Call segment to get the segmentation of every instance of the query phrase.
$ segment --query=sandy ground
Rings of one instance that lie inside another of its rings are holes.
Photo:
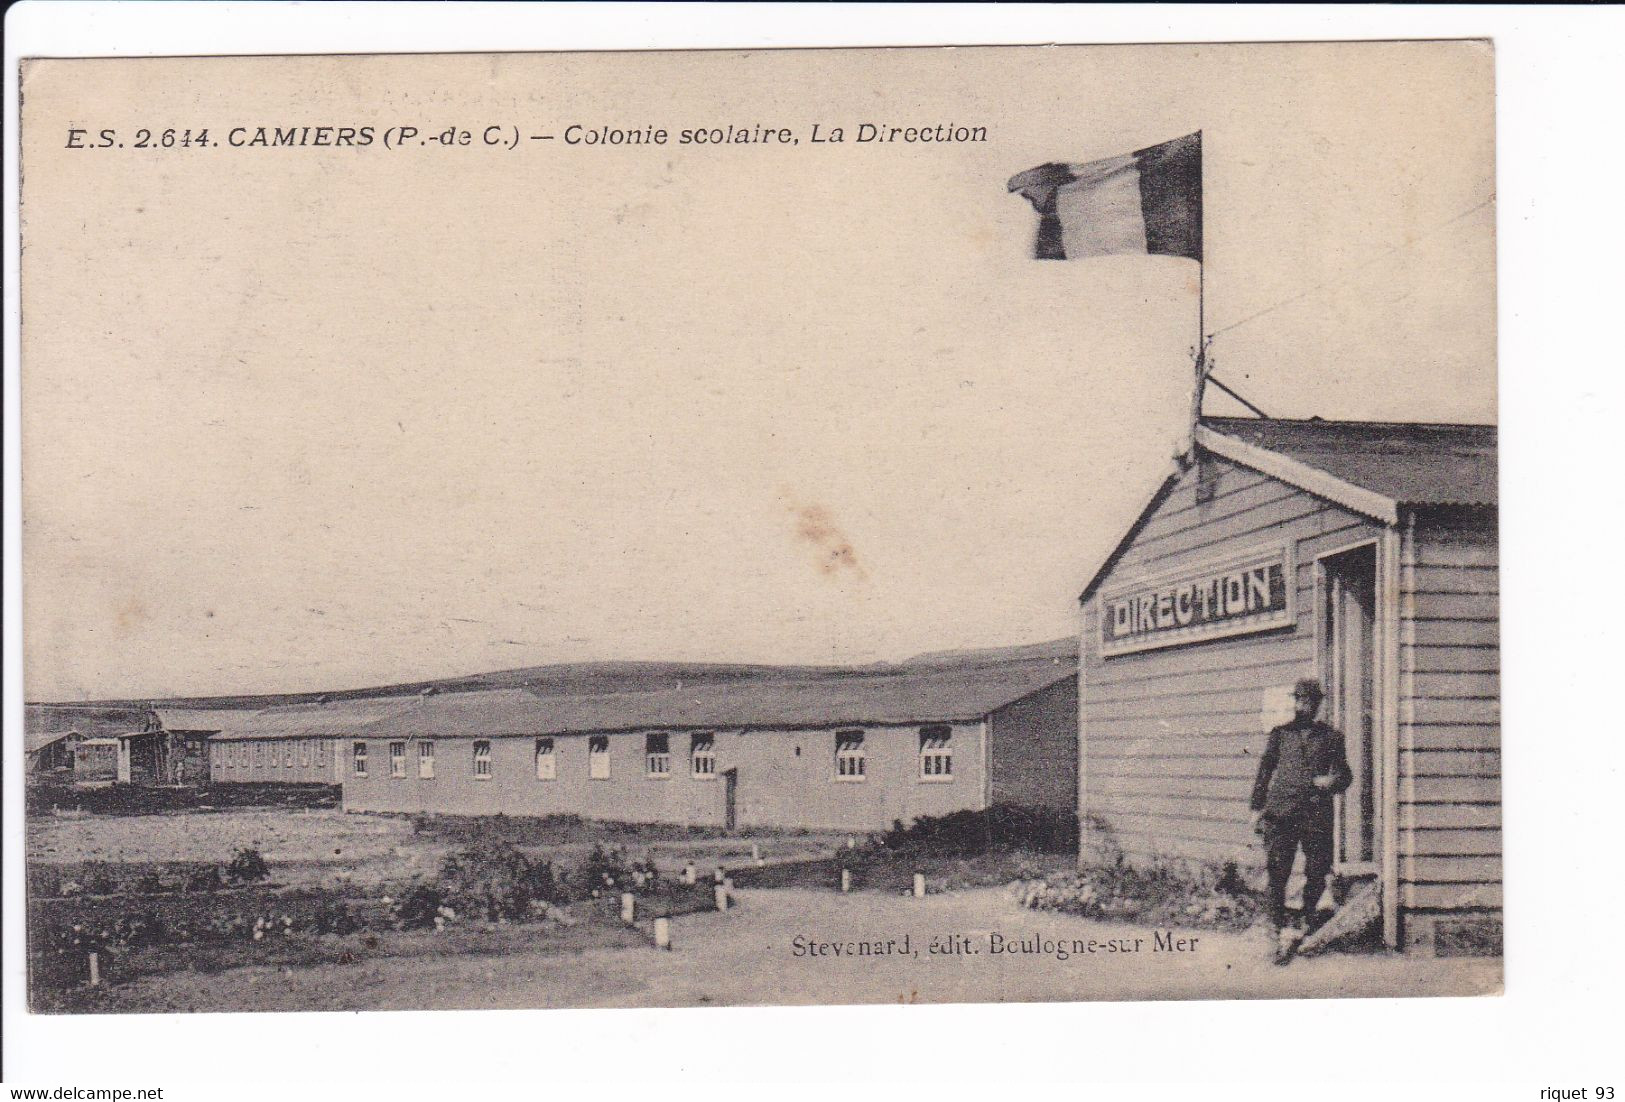
[[[1330,955],[1273,967],[1262,930],[1239,934],[1173,931],[1186,947],[1158,949],[1153,930],[1020,910],[1000,889],[977,889],[926,898],[802,891],[744,891],[733,911],[690,916],[673,921],[673,951],[624,948],[482,957],[367,961],[340,967],[287,971],[266,967],[243,968],[213,976],[175,975],[108,990],[108,1010],[318,1010],[655,1006],[1213,998],[1304,998],[1490,994],[1502,988],[1500,960],[1435,960],[1384,954]],[[994,933],[1009,941],[1096,941],[1098,950],[1061,959],[1053,952],[993,955],[989,950]],[[888,942],[908,955],[796,955],[795,938],[809,943]],[[978,953],[932,955],[933,938],[943,945],[956,935]],[[1109,941],[1138,951],[1108,952]]]
[[[261,851],[279,881],[294,883],[347,875],[362,883],[388,875],[407,876],[432,872],[445,848],[416,839],[409,819],[346,815],[332,808],[307,811],[270,810],[72,818],[39,817],[28,820],[28,854],[30,862],[55,863],[82,861],[136,862],[143,861],[229,861],[238,847],[253,846]]]

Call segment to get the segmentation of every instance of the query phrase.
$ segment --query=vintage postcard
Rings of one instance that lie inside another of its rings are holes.
[[[596,1007],[1467,995],[1502,989],[1493,48],[1484,41],[70,59],[25,61],[21,74],[21,322],[25,724],[5,752],[27,770],[27,998],[38,1013]]]

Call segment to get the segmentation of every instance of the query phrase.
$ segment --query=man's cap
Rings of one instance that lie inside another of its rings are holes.
[[[1293,696],[1312,695],[1319,699],[1324,699],[1324,692],[1318,679],[1312,678],[1303,678],[1296,681],[1293,690]]]

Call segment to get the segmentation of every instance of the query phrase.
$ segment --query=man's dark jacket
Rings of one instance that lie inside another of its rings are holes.
[[[1301,816],[1330,821],[1333,796],[1346,790],[1351,783],[1352,774],[1346,758],[1344,736],[1334,728],[1322,722],[1294,720],[1270,731],[1268,743],[1260,763],[1251,798],[1251,810],[1263,811],[1268,818],[1279,819]],[[1334,780],[1330,788],[1323,789],[1313,786],[1312,777],[1331,775]]]

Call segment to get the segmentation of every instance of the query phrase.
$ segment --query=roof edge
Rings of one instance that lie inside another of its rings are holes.
[[[1242,441],[1204,425],[1197,425],[1194,434],[1195,443],[1209,451],[1391,526],[1398,524],[1399,503],[1394,499],[1346,481],[1281,453]]]
[[[1165,478],[1113,548],[1105,557],[1084,588],[1079,597],[1080,604],[1085,604],[1128,549],[1151,515],[1162,503],[1185,472],[1181,464],[1176,463],[1175,470]],[[1080,667],[1083,660],[1080,652]]]
[[[1353,427],[1408,429],[1498,429],[1498,422],[1429,422],[1407,421],[1380,421],[1349,419],[1331,419],[1319,417],[1298,418],[1271,417],[1266,419],[1272,423],[1332,427],[1340,426]],[[1208,425],[1220,422],[1244,424],[1255,424],[1261,419],[1253,417],[1203,415],[1202,425]]]

